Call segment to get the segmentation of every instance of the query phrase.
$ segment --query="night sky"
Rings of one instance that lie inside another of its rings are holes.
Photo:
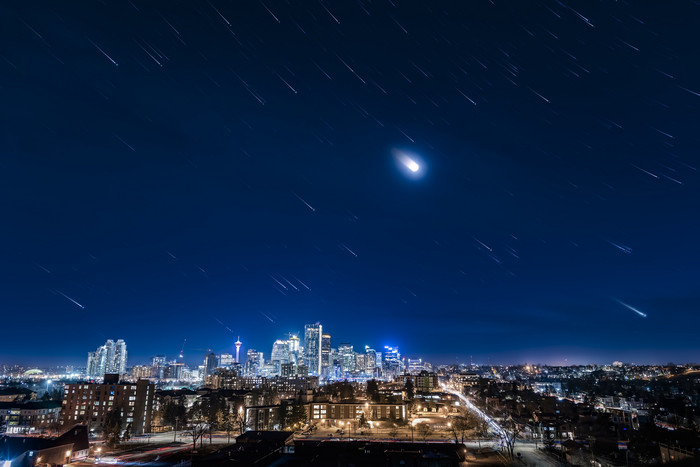
[[[126,340],[132,365],[160,352],[174,358],[186,337],[185,361],[200,364],[206,349],[228,352],[239,335],[245,346],[269,353],[273,340],[320,320],[334,341],[374,346],[399,345],[403,354],[439,362],[547,362],[551,363],[700,361],[700,133],[700,55],[697,41],[700,7],[696,2],[523,2],[485,1],[401,2],[393,0],[323,1],[45,1],[7,1],[0,4],[0,307],[2,311],[0,363],[80,363],[108,338]],[[420,166],[415,174],[400,162],[408,157]]]

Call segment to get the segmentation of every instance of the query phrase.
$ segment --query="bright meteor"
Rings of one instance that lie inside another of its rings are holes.
[[[417,163],[413,160],[406,156],[402,162],[407,168],[413,172],[417,172],[420,168],[419,164]]]
[[[639,315],[644,318],[647,318],[647,314],[643,312],[642,312],[635,308],[619,300],[616,300],[618,303],[632,311],[633,311]]]
[[[416,178],[422,176],[423,168],[421,159],[417,156],[412,154],[410,155],[403,151],[399,150],[394,150],[393,155],[397,165],[405,174],[412,178]]]

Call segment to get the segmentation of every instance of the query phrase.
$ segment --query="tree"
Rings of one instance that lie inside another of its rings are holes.
[[[369,424],[367,418],[364,413],[362,413],[359,418],[358,421],[358,427],[361,428],[369,426]]]
[[[199,445],[203,445],[203,436],[208,427],[205,419],[204,410],[200,401],[196,401],[192,406],[187,414],[187,419],[190,419],[186,429],[187,434],[192,437],[193,443],[193,447],[192,445],[193,453],[196,448],[197,441],[201,440]]]
[[[222,430],[226,432],[228,437],[227,442],[230,442],[230,437],[235,428],[234,423],[234,415],[227,409],[223,409],[218,412],[217,417],[217,426]]]
[[[238,411],[234,413],[233,423],[235,428],[240,432],[238,433],[242,435],[248,426],[245,411],[241,405],[238,410]]]
[[[397,438],[399,433],[399,428],[396,423],[392,423],[388,432],[389,436],[392,438]]]
[[[368,399],[374,402],[379,402],[380,398],[379,397],[379,389],[377,381],[373,379],[367,381],[366,394]]]
[[[123,433],[122,438],[123,441],[128,441],[131,439],[132,433],[132,425],[133,424],[129,423]]]
[[[425,441],[428,436],[432,433],[432,429],[428,423],[423,422],[416,425],[416,429],[419,436]]]
[[[340,382],[335,382],[322,386],[321,391],[326,394],[330,396],[331,400],[350,400],[354,398],[354,386],[347,381],[338,381]]]
[[[186,409],[182,401],[176,402],[172,400],[167,400],[159,407],[158,414],[162,424],[168,426],[175,427],[178,422],[183,422],[186,417]]]
[[[511,460],[515,459],[514,458],[514,445],[516,440],[522,429],[522,427],[516,423],[510,414],[505,418],[504,422],[501,427],[501,437],[505,448]]]
[[[462,409],[459,414],[450,418],[449,430],[454,438],[457,444],[463,443],[467,437],[467,433],[472,430],[476,431],[479,420],[477,416],[472,412],[465,409]]]
[[[106,414],[103,429],[104,435],[106,442],[109,447],[114,447],[118,445],[120,440],[122,420],[121,411],[118,409],[112,409]]]

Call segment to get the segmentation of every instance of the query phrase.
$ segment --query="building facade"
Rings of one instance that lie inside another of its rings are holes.
[[[24,433],[39,432],[43,430],[51,428],[59,419],[61,408],[61,403],[54,401],[22,401],[18,402],[0,402],[0,430],[9,433]]]
[[[92,429],[97,429],[103,426],[108,413],[114,409],[121,414],[123,428],[131,426],[131,434],[143,434],[151,431],[155,385],[146,380],[140,380],[135,383],[119,383],[117,375],[106,375],[104,384],[88,383],[69,384],[65,386],[62,404],[61,423],[64,427],[69,427],[79,423],[86,424]]]
[[[304,362],[307,367],[310,374],[320,375],[322,367],[321,346],[322,348],[322,325],[318,323],[305,325],[304,344]]]
[[[125,342],[120,338],[115,342],[109,339],[105,344],[101,346],[94,352],[88,352],[87,371],[87,376],[91,378],[102,378],[106,373],[117,374],[121,375],[125,373],[127,362],[127,351]]]

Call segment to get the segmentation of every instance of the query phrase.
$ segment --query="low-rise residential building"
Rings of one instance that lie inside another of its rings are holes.
[[[31,401],[11,402],[0,402],[0,430],[9,433],[26,433],[40,431],[47,429],[58,422],[61,409],[61,403],[57,401],[41,401],[29,400]]]

